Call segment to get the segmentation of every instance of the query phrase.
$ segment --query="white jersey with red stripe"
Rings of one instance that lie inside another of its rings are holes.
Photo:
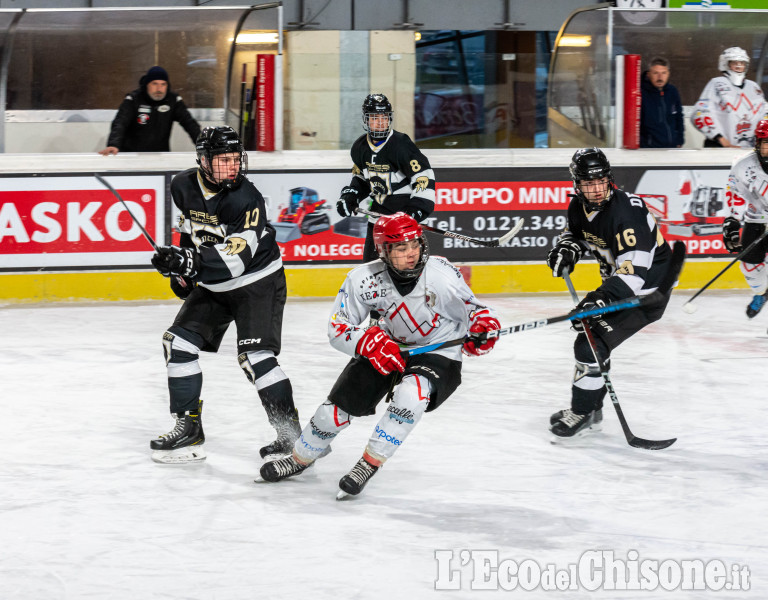
[[[730,171],[726,196],[728,205],[733,216],[743,223],[768,223],[768,175],[763,168],[755,152],[752,151],[735,161]]]
[[[355,268],[349,272],[337,296],[329,322],[328,333],[331,345],[347,355],[356,356],[356,348],[366,329],[371,309],[382,315],[378,324],[394,341],[404,346],[417,347],[461,338],[467,335],[470,319],[477,312],[497,317],[493,310],[477,300],[458,269],[443,257],[430,256],[414,288],[404,295],[400,293],[383,261],[375,260]],[[461,361],[461,345],[432,351],[451,359]]]
[[[768,108],[761,88],[753,81],[745,79],[742,86],[735,86],[724,74],[709,80],[693,110],[691,117],[692,124],[711,141],[721,134],[733,145],[748,148],[755,146],[755,127],[760,120],[766,117]]]

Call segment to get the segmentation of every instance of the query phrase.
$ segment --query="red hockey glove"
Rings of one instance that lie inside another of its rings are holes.
[[[382,329],[377,326],[373,326],[368,329],[360,340],[355,351],[361,356],[368,359],[376,370],[383,375],[388,375],[394,370],[404,372],[405,366],[405,362],[400,353],[399,346],[391,339],[387,335]]]
[[[484,309],[474,313],[471,317],[469,331],[470,334],[477,334],[496,330],[500,329],[500,324],[498,320],[490,315],[488,309]],[[471,339],[464,343],[462,347],[462,352],[467,355],[479,356],[489,353],[493,348],[499,338],[491,338],[480,344]]]

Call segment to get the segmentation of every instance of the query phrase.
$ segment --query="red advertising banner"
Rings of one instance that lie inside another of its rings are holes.
[[[531,181],[523,182],[500,181],[496,182],[460,182],[436,183],[436,210],[465,211],[511,210],[566,209],[570,200],[569,195],[574,191],[572,182],[554,181]]]
[[[275,134],[274,123],[275,119],[274,106],[275,54],[257,54],[257,79],[256,83],[257,115],[257,151],[275,151]]]
[[[99,183],[88,177],[69,178],[29,178],[5,179],[0,194],[0,268],[20,268],[34,266],[104,266],[144,264],[153,251],[125,208],[108,189],[86,189]],[[115,177],[112,181],[132,212],[154,239],[164,243],[164,179],[155,177],[159,184],[155,187],[126,188],[116,181],[127,178]],[[148,178],[135,178],[145,184]]]
[[[624,55],[624,104],[623,137],[624,149],[638,149],[640,138],[641,96],[640,80],[641,74],[641,55]]]

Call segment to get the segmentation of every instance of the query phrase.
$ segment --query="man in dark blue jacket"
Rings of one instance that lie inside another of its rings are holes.
[[[649,69],[644,75],[641,86],[642,96],[640,134],[640,148],[670,148],[681,147],[684,142],[684,131],[682,107],[679,93],[675,86],[668,83],[670,74],[669,61],[663,58],[654,58],[650,63]]]

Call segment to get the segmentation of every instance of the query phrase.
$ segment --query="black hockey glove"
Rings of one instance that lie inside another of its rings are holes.
[[[166,277],[173,275],[178,275],[192,279],[194,279],[198,274],[200,258],[198,254],[195,250],[188,248],[181,248],[174,246],[158,247],[158,249],[151,259],[152,264],[160,274]]]
[[[560,240],[548,254],[547,259],[547,264],[552,270],[554,277],[562,277],[563,272],[572,272],[575,265],[580,259],[583,253],[582,247],[575,241],[567,239],[565,240]]]
[[[183,300],[189,296],[196,285],[196,283],[190,278],[177,275],[170,277],[170,286],[175,295],[179,298]]]
[[[727,250],[732,253],[737,253],[741,252],[743,248],[740,242],[740,231],[741,227],[740,223],[736,218],[729,216],[724,220],[722,232],[724,244]]]
[[[595,290],[587,294],[571,312],[571,314],[577,313],[604,307],[609,302],[609,298],[604,293],[599,290]],[[581,320],[576,320],[571,322],[574,330],[578,332],[583,332],[583,325]],[[594,319],[598,319],[602,316],[598,313],[586,319],[588,323]]]
[[[410,208],[406,208],[402,211],[411,217],[418,222],[420,222],[425,219],[427,215],[426,211],[418,209]]]
[[[358,207],[360,200],[360,193],[356,188],[347,186],[341,190],[340,198],[336,205],[337,211],[341,217],[348,217],[353,215]]]

